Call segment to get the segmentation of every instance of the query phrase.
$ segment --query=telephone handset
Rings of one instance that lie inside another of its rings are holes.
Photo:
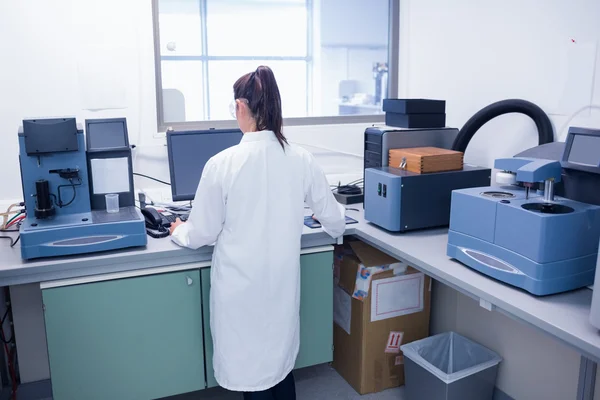
[[[148,235],[155,238],[163,238],[168,236],[169,232],[170,222],[154,208],[145,208],[141,210],[141,211],[145,219],[146,229]]]

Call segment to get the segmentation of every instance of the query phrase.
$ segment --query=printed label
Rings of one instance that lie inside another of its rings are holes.
[[[395,357],[395,366],[403,365],[404,363],[404,356],[402,355]]]
[[[377,321],[423,311],[424,276],[423,272],[384,279],[374,281],[372,285],[373,295],[371,303],[371,321]]]
[[[402,343],[403,336],[403,332],[397,332],[393,331],[391,332],[390,332],[387,344],[385,351],[385,353],[391,353],[395,354],[400,352],[400,347]]]

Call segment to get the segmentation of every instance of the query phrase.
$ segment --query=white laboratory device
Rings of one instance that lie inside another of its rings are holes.
[[[590,315],[590,321],[592,325],[599,329],[600,329],[600,276],[599,272],[600,266],[600,253],[599,251],[596,270],[592,300]]]

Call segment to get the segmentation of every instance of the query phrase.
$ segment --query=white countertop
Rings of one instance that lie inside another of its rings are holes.
[[[363,220],[363,211],[350,211],[346,213],[360,222],[349,226],[345,235],[353,235],[389,254],[404,261],[441,282],[511,317],[527,323],[563,341],[594,361],[600,361],[600,333],[588,321],[592,292],[587,288],[552,296],[538,297],[490,278],[446,257],[447,229],[437,229],[398,234],[389,233]],[[212,248],[206,247],[195,251],[178,247],[168,239],[149,239],[147,247],[86,255],[27,261],[21,260],[19,246],[12,249],[5,243],[0,243],[0,286],[38,282],[144,269],[211,260]],[[334,240],[320,229],[305,228],[301,247],[308,248],[334,244]],[[362,209],[362,205],[354,205],[349,208]]]

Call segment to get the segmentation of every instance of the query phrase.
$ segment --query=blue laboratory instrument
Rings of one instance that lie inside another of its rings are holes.
[[[87,146],[83,131],[73,118],[25,120],[19,130],[20,164],[23,192],[27,216],[20,226],[21,255],[23,259],[71,255],[147,245],[144,219],[133,204],[133,185],[131,163],[131,150],[128,143],[125,119],[96,120],[88,121]],[[119,211],[108,213],[103,199],[94,203],[91,199],[102,199],[109,193],[119,193]]]
[[[555,185],[560,185],[560,192],[581,198],[585,192],[598,192],[597,181],[600,171],[600,131],[571,128],[561,161],[522,157],[495,160],[495,168],[501,170],[496,179],[499,186],[495,186],[455,190],[452,194],[450,225],[447,249],[447,255],[484,274],[537,295],[547,295],[580,288],[593,284],[600,237],[600,206],[555,195]],[[569,177],[569,186],[562,185],[565,176]],[[582,174],[573,179],[573,171]],[[598,196],[586,196],[590,199]]]

